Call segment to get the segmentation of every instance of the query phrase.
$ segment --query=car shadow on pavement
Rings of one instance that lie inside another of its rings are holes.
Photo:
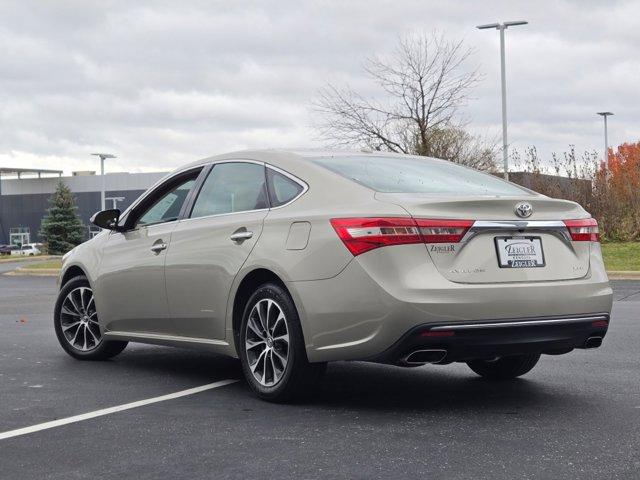
[[[535,370],[523,378],[502,382],[493,382],[484,380],[459,365],[451,366],[428,366],[417,368],[405,368],[361,362],[337,362],[329,364],[325,378],[310,398],[298,403],[300,407],[315,409],[335,408],[382,412],[415,411],[457,411],[469,409],[506,414],[530,410],[576,408],[581,402],[581,397],[569,387],[554,382],[550,383],[536,375]],[[242,373],[239,361],[229,357],[186,349],[146,346],[135,346],[109,362],[74,362],[76,371],[87,369],[100,378],[99,372],[107,377],[124,374],[149,380],[154,378],[173,379],[194,384],[211,382],[227,378],[242,379]],[[233,394],[243,396],[246,401],[255,398],[243,380]]]
[[[237,379],[242,377],[241,367],[238,360],[225,356],[193,350],[167,347],[158,347],[146,345],[129,346],[123,353],[112,359],[102,362],[79,362],[69,358],[68,368],[72,368],[76,371],[81,370],[87,370],[92,372],[94,376],[118,376],[139,377],[145,379],[150,379],[155,377],[174,378],[182,383],[188,381],[196,384],[212,382],[223,379]]]
[[[453,412],[471,410],[509,414],[517,414],[524,410],[541,411],[551,409],[577,408],[581,403],[581,397],[567,386],[560,385],[556,382],[548,383],[535,374],[535,370],[523,378],[500,382],[484,380],[473,373],[462,370],[461,366],[428,366],[417,368],[405,368],[356,362],[341,362],[330,365],[321,388],[309,403],[314,406],[323,407],[396,412],[400,410],[441,411]]]

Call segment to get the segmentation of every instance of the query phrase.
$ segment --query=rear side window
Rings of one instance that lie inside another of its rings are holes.
[[[315,158],[315,163],[340,175],[379,192],[390,193],[420,193],[458,196],[469,195],[531,195],[528,191],[498,178],[448,161],[429,158],[403,157],[355,156]]]
[[[247,211],[267,208],[267,197],[265,179],[265,167],[259,164],[236,162],[232,163],[222,163],[214,165],[203,185],[194,204],[191,216],[192,218],[205,216]]]
[[[299,195],[303,191],[304,187],[298,183],[284,175],[270,168],[267,168],[267,178],[269,190],[269,196],[271,207],[277,207],[289,202]]]

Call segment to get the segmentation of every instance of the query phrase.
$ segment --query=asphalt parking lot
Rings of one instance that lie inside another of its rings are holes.
[[[242,382],[32,433],[0,440],[0,479],[99,478],[345,478],[514,479],[518,478],[638,479],[640,471],[640,282],[617,281],[612,325],[603,346],[599,350],[579,351],[560,357],[544,357],[536,369],[522,379],[504,384],[481,381],[464,365],[432,366],[410,369],[360,363],[330,364],[322,389],[312,401],[298,405],[273,405],[256,400]],[[54,278],[0,276],[0,433],[171,393],[222,380],[242,378],[237,361],[206,353],[133,344],[112,361],[98,363],[74,361],[60,349],[53,333],[51,315],[56,292]]]

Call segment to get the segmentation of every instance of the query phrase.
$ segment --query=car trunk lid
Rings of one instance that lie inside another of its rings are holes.
[[[563,219],[589,218],[587,214],[577,203],[540,196],[498,197],[444,197],[439,195],[417,194],[376,193],[376,200],[400,205],[420,223],[420,219],[436,219],[469,220],[474,222],[458,242],[426,242],[427,252],[436,267],[445,278],[458,283],[495,283],[570,280],[584,277],[588,274],[591,241],[572,241]],[[527,218],[520,218],[516,213],[516,207],[523,203],[530,204],[533,213]]]

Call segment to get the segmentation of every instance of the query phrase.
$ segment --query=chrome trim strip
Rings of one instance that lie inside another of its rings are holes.
[[[495,233],[516,232],[524,234],[528,234],[532,232],[543,232],[548,233],[557,237],[573,251],[574,251],[571,237],[568,229],[562,220],[517,220],[495,221],[480,221],[474,221],[474,223],[461,240],[462,249],[472,238],[482,233]]]
[[[473,227],[482,228],[515,228],[519,229],[534,228],[567,228],[563,221],[559,220],[511,220],[489,221],[485,221],[479,220],[474,223]]]
[[[456,330],[469,329],[499,328],[504,327],[538,326],[542,326],[550,324],[565,324],[604,320],[609,321],[609,315],[605,314],[600,314],[600,315],[580,317],[574,317],[554,319],[538,320],[530,320],[512,321],[485,323],[473,323],[450,325],[441,325],[432,328],[428,331]]]
[[[160,340],[164,341],[177,342],[201,344],[211,345],[228,346],[227,342],[220,340],[191,337],[186,337],[169,335],[146,333],[112,331],[107,331],[103,333],[103,337],[123,338],[141,340]]]
[[[187,217],[178,221],[181,223],[188,222],[188,221],[212,218],[222,217],[231,215],[235,215],[248,213],[261,212],[268,212],[269,210],[267,207],[262,209],[247,210],[241,211],[224,213],[218,214],[214,214],[196,217]]]

